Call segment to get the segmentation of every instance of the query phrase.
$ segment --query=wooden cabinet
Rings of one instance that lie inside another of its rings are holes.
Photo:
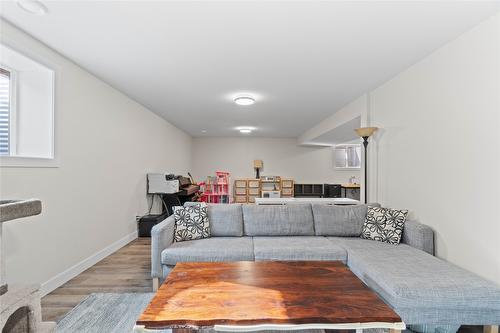
[[[282,179],[281,182],[281,196],[284,197],[293,197],[294,195],[294,181],[291,179]]]
[[[275,177],[271,180],[251,179],[236,179],[234,182],[234,202],[239,203],[254,203],[256,197],[261,197],[262,191],[280,191],[280,195],[283,197],[294,197],[294,181],[291,179],[282,179],[279,177]]]
[[[260,179],[237,179],[234,183],[234,202],[239,203],[255,203],[255,198],[260,196]]]

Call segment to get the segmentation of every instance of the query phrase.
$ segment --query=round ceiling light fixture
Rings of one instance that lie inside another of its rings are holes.
[[[252,105],[255,103],[255,99],[253,97],[246,95],[241,95],[243,96],[238,96],[234,98],[234,103],[236,103],[238,105],[245,106]]]
[[[27,12],[31,14],[40,16],[44,15],[48,13],[48,10],[46,6],[41,2],[37,0],[17,0],[17,5],[22,9]]]
[[[242,134],[248,134],[252,133],[253,130],[255,130],[255,127],[250,127],[246,126],[244,127],[237,127],[236,130],[237,130]]]

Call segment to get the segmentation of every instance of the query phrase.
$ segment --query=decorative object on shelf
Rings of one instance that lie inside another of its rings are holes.
[[[359,128],[355,129],[356,134],[363,139],[364,153],[364,186],[365,198],[364,202],[367,203],[367,184],[368,180],[367,169],[367,153],[368,139],[374,132],[378,130],[378,128],[376,127],[362,127],[364,128]]]
[[[208,176],[206,182],[199,183],[201,187],[203,193],[201,197],[201,201],[208,203],[230,203],[229,180],[230,176],[229,172],[217,171],[215,176]]]
[[[263,161],[261,160],[254,160],[253,163],[256,174],[256,176],[255,178],[259,179],[260,177],[260,169],[264,168],[263,167]]]

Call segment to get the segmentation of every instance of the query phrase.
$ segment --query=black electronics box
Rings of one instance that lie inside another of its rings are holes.
[[[138,220],[138,231],[139,237],[151,237],[151,230],[153,226],[161,222],[167,218],[168,217],[168,213],[163,213],[165,214],[153,215],[146,215],[142,217]]]

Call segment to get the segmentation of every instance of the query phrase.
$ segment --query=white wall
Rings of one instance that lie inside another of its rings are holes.
[[[42,215],[4,224],[5,251],[7,262],[7,279],[9,283],[43,283],[120,239],[132,237],[136,230],[135,216],[144,214],[147,210],[145,178],[147,172],[162,172],[187,173],[191,164],[191,137],[124,95],[40,43],[2,21],[2,39],[15,43],[15,48],[21,51],[32,52],[56,65],[56,115],[58,168],[0,168],[1,198],[39,198],[44,202]],[[54,286],[53,280],[48,286]]]
[[[260,175],[277,175],[294,179],[297,183],[347,183],[350,177],[354,175],[359,178],[359,171],[347,171],[335,169],[333,163],[334,154],[331,147],[300,147],[295,139],[246,137],[236,137],[210,138],[193,138],[193,175],[198,182],[219,170],[230,172],[232,179],[254,177],[253,160],[258,159],[263,160],[264,167]]]
[[[376,177],[372,176],[370,198],[389,206],[409,208],[422,222],[432,226],[437,234],[437,255],[496,282],[500,283],[500,216],[498,208],[500,201],[500,14],[498,14],[442,48],[372,92],[368,118],[370,124],[381,128],[375,136],[371,151],[372,165],[378,164],[378,168],[371,168]]]

